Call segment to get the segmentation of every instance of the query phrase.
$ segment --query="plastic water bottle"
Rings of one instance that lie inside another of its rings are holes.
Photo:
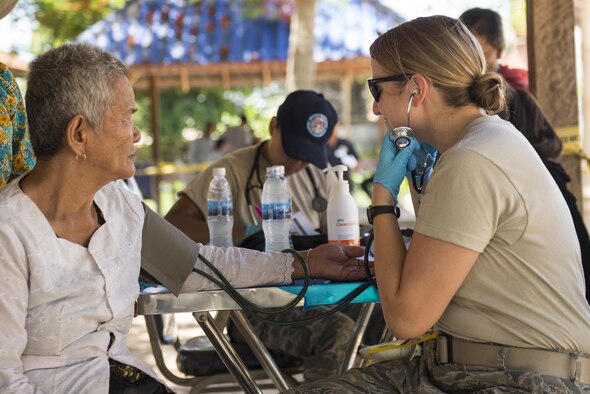
[[[213,168],[213,178],[210,183],[207,195],[208,215],[208,224],[210,239],[210,245],[225,247],[233,246],[232,234],[233,222],[233,205],[232,196],[229,184],[225,176],[226,173],[225,168]]]
[[[287,182],[284,176],[284,165],[268,167],[266,173],[267,178],[263,186],[262,195],[262,208],[263,228],[265,239],[265,252],[280,251],[287,248],[291,248],[290,231],[292,207],[291,206],[291,198]]]

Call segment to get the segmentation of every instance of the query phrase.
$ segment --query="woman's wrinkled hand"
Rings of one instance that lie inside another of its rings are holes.
[[[364,265],[362,258],[364,254],[364,248],[337,244],[325,244],[306,252],[301,252],[302,256],[308,258],[308,265],[311,278],[318,278],[327,279],[335,281],[347,281],[362,280],[366,279],[366,275]],[[295,271],[293,274],[293,279],[303,278],[303,274],[299,263],[294,261]],[[375,274],[372,261],[370,267],[371,275]]]
[[[405,148],[398,150],[390,138],[386,135],[383,142],[379,155],[378,163],[373,182],[381,185],[387,189],[391,194],[396,204],[400,187],[409,169],[409,164],[413,164],[415,169],[416,161],[413,157],[413,152],[421,146],[414,137],[410,138],[410,145]]]

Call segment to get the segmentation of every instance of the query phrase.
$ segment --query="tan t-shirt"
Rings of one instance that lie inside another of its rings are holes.
[[[585,287],[579,246],[571,215],[560,191],[531,145],[511,124],[496,117],[484,116],[471,123],[468,132],[462,140],[442,155],[432,175],[418,213],[415,228],[416,232],[468,248],[481,253],[472,269],[437,324],[438,328],[452,335],[470,340],[492,342],[514,346],[550,348],[579,351],[590,354],[590,308],[584,296]]]
[[[271,164],[260,153],[258,161],[258,171],[254,170],[251,179],[248,179],[256,158],[256,152],[261,143],[256,145],[243,148],[233,152],[213,163],[196,178],[181,192],[193,201],[204,216],[207,216],[207,191],[212,175],[212,169],[216,167],[226,167],[226,176],[232,192],[234,212],[234,225],[255,225],[249,209],[246,194],[248,188],[248,197],[253,205],[260,206],[262,186],[266,178],[266,170]],[[315,195],[314,189],[310,179],[304,169],[287,177],[292,199],[293,214],[297,212],[303,212],[315,228],[320,228],[322,233],[326,233],[326,211],[319,213],[312,208],[312,202]],[[319,168],[309,165],[313,177],[319,193],[322,197],[328,200],[336,177],[331,173],[323,174]]]

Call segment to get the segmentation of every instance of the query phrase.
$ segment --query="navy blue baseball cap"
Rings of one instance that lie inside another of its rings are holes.
[[[281,131],[282,145],[285,152],[291,158],[312,164],[321,169],[327,167],[327,156],[325,147],[327,142],[332,135],[338,119],[336,111],[330,102],[326,100],[322,94],[313,91],[303,90],[298,90],[289,94],[279,108],[277,114],[278,125]]]

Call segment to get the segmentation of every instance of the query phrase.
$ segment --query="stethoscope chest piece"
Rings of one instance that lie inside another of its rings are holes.
[[[312,208],[317,212],[322,212],[326,211],[328,203],[326,199],[321,196],[317,196],[313,198],[312,203]]]
[[[405,126],[401,126],[393,129],[389,137],[398,149],[402,149],[407,147],[410,143],[410,139],[409,135],[413,130],[409,127]]]

